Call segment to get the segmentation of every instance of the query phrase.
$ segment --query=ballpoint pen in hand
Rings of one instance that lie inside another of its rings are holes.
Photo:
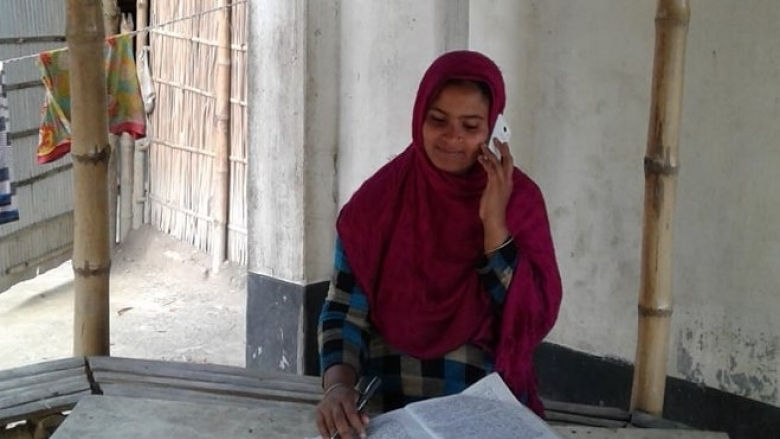
[[[358,413],[362,412],[370,399],[376,391],[381,383],[381,379],[375,375],[368,383],[360,393],[360,395],[356,405],[356,409]],[[329,439],[336,439],[340,438],[339,432],[335,432]]]

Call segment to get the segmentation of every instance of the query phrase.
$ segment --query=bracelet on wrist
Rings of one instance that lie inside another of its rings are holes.
[[[342,382],[336,382],[328,387],[323,393],[322,398],[324,399],[329,393],[337,388],[342,387],[352,387],[346,383]]]
[[[486,256],[496,252],[504,247],[510,243],[513,239],[511,233],[500,245],[486,252]]]

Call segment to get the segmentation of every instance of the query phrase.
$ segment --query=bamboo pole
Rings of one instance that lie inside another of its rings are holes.
[[[93,0],[68,0],[66,37],[70,55],[70,73],[71,95],[73,182],[74,190],[74,238],[73,259],[75,299],[74,314],[74,355],[109,355],[109,288],[110,254],[108,238],[108,218],[107,169],[110,151],[107,138],[106,86],[94,86],[105,83],[104,50],[104,33],[102,4]]]
[[[119,219],[119,242],[125,242],[130,231],[132,224],[133,214],[132,210],[133,206],[132,200],[133,184],[132,180],[133,176],[134,156],[135,141],[129,133],[123,132],[120,136],[119,140],[120,160]],[[128,33],[134,31],[132,15],[128,14],[122,14],[120,29],[120,33]]]
[[[109,244],[113,255],[117,239],[117,194],[118,190],[117,171],[117,163],[119,144],[119,136],[109,133],[108,137],[110,149],[107,180],[108,184],[109,210]],[[114,35],[118,32],[121,14],[116,0],[102,0],[103,8],[103,20],[105,36]]]
[[[670,320],[673,309],[671,289],[672,277],[672,223],[675,199],[678,164],[678,150],[682,100],[685,47],[690,11],[688,0],[658,0],[656,22],[656,35],[650,115],[645,163],[645,185],[641,280],[639,296],[639,312],[638,337],[631,403],[631,408],[657,415],[662,415],[665,387]]]
[[[110,150],[107,179],[109,203],[108,207],[109,211],[109,244],[113,255],[117,240],[117,195],[118,191],[117,172],[117,152],[119,149],[119,136],[112,133],[108,133],[108,143]]]
[[[218,36],[215,116],[216,120],[215,159],[212,168],[212,214],[213,218],[212,227],[212,272],[217,273],[227,254],[227,246],[228,230],[227,226],[230,183],[229,175],[230,117],[231,75],[231,11],[228,7],[218,12]],[[228,4],[228,0],[220,0],[217,6],[224,6]]]
[[[145,155],[137,141],[136,143],[133,155],[134,164],[133,169],[132,198],[132,228],[137,229],[143,224],[144,208],[144,161]],[[136,14],[137,29],[143,29],[147,27],[148,7],[148,0],[138,0],[136,4],[137,9]],[[141,53],[146,45],[146,32],[139,32],[136,36],[136,60],[140,59]]]
[[[131,135],[125,132],[121,134],[120,139],[121,164],[120,181],[120,190],[119,241],[124,243],[130,232],[133,220],[133,208],[132,195],[134,187],[133,183],[134,169],[134,159],[135,141]]]
[[[119,29],[120,23],[121,11],[117,4],[117,0],[102,0],[103,6],[103,22],[106,35],[111,35],[116,34]]]

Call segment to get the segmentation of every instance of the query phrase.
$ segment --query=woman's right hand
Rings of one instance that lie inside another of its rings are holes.
[[[358,391],[352,386],[345,384],[334,384],[325,394],[316,409],[317,425],[319,432],[324,439],[330,439],[337,431],[342,439],[354,439],[353,432],[357,433],[361,439],[366,437],[365,428],[369,420],[368,416],[357,412],[356,404],[359,397]]]

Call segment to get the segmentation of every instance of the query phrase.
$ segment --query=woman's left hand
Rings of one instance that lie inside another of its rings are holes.
[[[513,160],[507,143],[493,139],[495,145],[501,154],[502,159],[500,159],[488,149],[486,144],[481,144],[481,153],[478,159],[487,174],[487,184],[481,198],[479,212],[484,227],[484,248],[487,253],[499,247],[509,237],[509,232],[506,226],[506,208],[513,189]]]

